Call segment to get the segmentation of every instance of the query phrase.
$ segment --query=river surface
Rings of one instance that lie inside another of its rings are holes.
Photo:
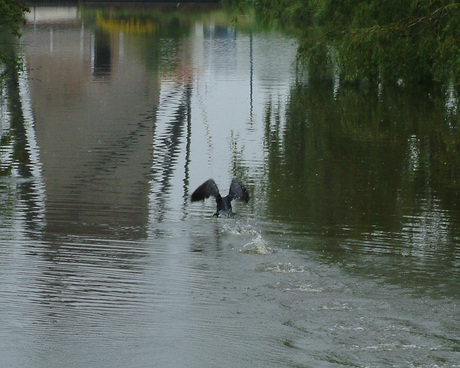
[[[80,7],[33,7],[21,41],[25,71],[3,88],[0,109],[0,367],[460,367],[460,179],[458,97],[453,86],[442,93],[405,87],[372,89],[342,86],[338,77],[318,78],[296,70],[296,40],[252,23],[248,16],[236,19],[218,7],[160,8],[112,10]],[[190,203],[191,192],[208,178],[214,178],[223,194],[234,177],[244,183],[252,196],[248,204],[234,201],[235,218],[214,218],[215,203],[211,197],[204,202]]]

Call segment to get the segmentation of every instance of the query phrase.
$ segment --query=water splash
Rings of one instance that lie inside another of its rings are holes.
[[[309,284],[303,284],[301,285],[290,287],[285,288],[285,291],[294,291],[312,293],[320,293],[324,292],[324,288],[320,287],[314,287],[313,285]]]
[[[256,271],[259,272],[263,272],[284,273],[301,273],[305,272],[305,268],[301,266],[296,266],[289,262],[290,263],[283,263],[271,264],[263,265],[257,268]]]
[[[229,233],[234,235],[243,236],[251,236],[251,241],[247,243],[242,247],[241,252],[251,254],[270,254],[274,251],[268,246],[268,244],[263,237],[260,231],[256,229],[253,225],[248,223],[243,223],[239,221],[233,224],[224,224],[222,229],[222,233]]]
[[[227,232],[234,235],[245,235],[256,236],[261,235],[259,231],[255,229],[253,225],[249,224],[248,222],[244,223],[240,221],[237,221],[233,223],[225,223],[222,228],[222,233],[227,233]]]
[[[267,242],[262,238],[261,234],[258,234],[252,241],[244,245],[242,249],[243,253],[257,254],[270,254],[272,253],[272,249],[268,246]]]

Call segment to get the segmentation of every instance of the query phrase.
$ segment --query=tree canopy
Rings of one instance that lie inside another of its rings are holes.
[[[6,30],[12,32],[12,34],[16,36],[20,36],[20,27],[24,20],[24,12],[28,10],[28,6],[24,3],[14,0],[0,0],[0,32]]]
[[[460,6],[457,0],[346,0],[248,0],[256,9],[258,14],[285,27],[289,25],[299,38],[299,60],[308,65],[311,71],[319,73],[321,68],[333,65],[337,67],[343,81],[367,80],[373,82],[416,83],[453,82],[458,85],[460,78],[460,48],[459,44],[460,24]]]
[[[18,60],[14,46],[15,40],[21,36],[21,31],[20,33],[21,25],[25,22],[24,13],[29,9],[26,4],[16,0],[0,0],[0,68],[0,77],[0,81],[13,65],[17,65]]]

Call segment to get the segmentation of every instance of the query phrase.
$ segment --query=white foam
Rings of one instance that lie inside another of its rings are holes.
[[[262,238],[261,234],[258,234],[252,241],[244,245],[242,250],[244,253],[261,254],[268,254],[272,253],[272,249],[271,248],[267,246],[267,242]]]
[[[306,270],[302,267],[296,266],[290,263],[285,264],[283,263],[278,263],[276,264],[271,264],[262,266],[257,269],[257,271],[262,272],[286,273],[302,273]]]
[[[243,235],[260,236],[260,232],[257,231],[251,224],[247,223],[242,223],[239,221],[236,222],[231,224],[225,223],[223,226],[222,232],[228,232],[235,235]]]

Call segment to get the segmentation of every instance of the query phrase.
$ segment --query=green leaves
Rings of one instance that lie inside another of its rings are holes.
[[[260,14],[282,20],[281,24],[289,23],[296,29],[295,34],[299,39],[299,60],[311,70],[320,70],[319,64],[324,64],[323,70],[334,60],[344,81],[366,80],[375,83],[383,82],[388,83],[453,83],[458,86],[460,78],[460,48],[459,44],[460,16],[460,6],[457,0],[346,0],[261,0],[256,3]]]
[[[0,78],[0,82],[4,79],[5,75],[16,68],[20,64],[20,60],[17,56],[15,48],[15,38],[19,38],[21,36],[20,29],[21,25],[25,22],[24,12],[29,10],[27,5],[14,0],[0,0]]]
[[[24,12],[29,11],[28,6],[24,3],[14,0],[0,0],[0,32],[7,30],[12,32],[12,34],[18,37],[20,36],[20,27],[25,21]]]

